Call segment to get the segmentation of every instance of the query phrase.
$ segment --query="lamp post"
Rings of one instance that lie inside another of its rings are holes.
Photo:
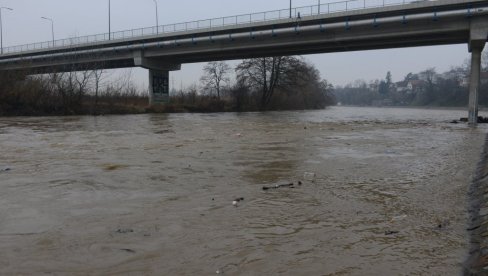
[[[111,40],[111,0],[109,0],[108,3],[108,18],[109,34],[109,40]]]
[[[4,9],[8,10],[13,11],[13,9],[6,7],[0,7],[0,45],[1,43],[0,47],[1,49],[0,51],[2,55],[3,53],[3,32],[2,17],[2,13],[1,13],[3,9]]]
[[[47,17],[41,17],[42,19],[47,20],[51,22],[52,38],[52,43],[53,47],[55,46],[55,42],[54,29],[54,23],[52,19]]]
[[[159,34],[159,24],[158,9],[158,5],[157,0],[153,0],[155,4],[156,8],[155,6],[156,12],[156,26],[157,34]]]
[[[289,17],[292,18],[292,0],[290,0],[290,4],[289,13],[290,13]]]

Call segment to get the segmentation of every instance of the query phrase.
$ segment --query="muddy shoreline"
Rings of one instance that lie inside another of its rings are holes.
[[[468,260],[466,261],[464,275],[488,275],[488,135],[485,139],[485,144],[477,170],[470,191],[470,206],[469,210],[470,214],[470,220],[468,230],[470,233],[470,240],[471,246]]]

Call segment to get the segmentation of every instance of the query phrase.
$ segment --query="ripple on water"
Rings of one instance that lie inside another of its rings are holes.
[[[332,108],[326,111],[203,115],[195,114],[90,117],[40,119],[36,118],[0,119],[0,162],[16,167],[12,172],[0,174],[0,253],[0,274],[13,275],[39,271],[88,274],[127,274],[208,275],[219,270],[226,274],[275,275],[400,275],[457,275],[467,247],[465,232],[465,192],[481,149],[485,129],[471,130],[464,126],[449,126],[443,122],[451,116],[460,117],[455,111],[437,111],[394,109]],[[305,184],[295,189],[262,190],[262,186],[291,183],[299,180]],[[235,208],[231,203],[236,197],[245,197],[245,201]],[[317,176],[313,182],[303,180],[305,171]]]

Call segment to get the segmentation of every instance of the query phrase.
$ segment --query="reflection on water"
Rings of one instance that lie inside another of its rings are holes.
[[[101,274],[211,275],[217,272],[232,275],[458,275],[468,249],[466,227],[467,189],[480,154],[486,130],[483,126],[477,129],[445,123],[465,115],[464,111],[444,110],[386,109],[337,107],[324,111],[197,115],[149,115],[96,117],[0,118],[0,274]],[[263,191],[262,186],[286,184],[301,181],[305,185]],[[304,180],[304,173],[315,173],[315,182]],[[236,209],[231,202],[238,197],[246,198]],[[8,166],[12,171],[1,171]]]

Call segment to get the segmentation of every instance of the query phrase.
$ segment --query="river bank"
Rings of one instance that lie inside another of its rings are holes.
[[[488,275],[488,135],[485,142],[484,150],[481,155],[481,160],[478,165],[478,167],[470,192],[470,197],[471,205],[469,210],[471,218],[468,230],[471,234],[471,246],[469,259],[467,260],[464,275]]]
[[[0,103],[0,117],[8,117],[23,116],[27,117],[44,116],[54,116],[117,115],[159,114],[182,113],[221,113],[244,112],[269,111],[322,110],[333,104],[331,103],[323,103],[306,105],[298,104],[284,104],[272,105],[263,109],[255,104],[241,105],[237,105],[230,100],[220,100],[214,97],[200,96],[191,101],[177,96],[170,103],[150,106],[148,98],[143,96],[132,96],[130,98],[120,97],[106,98],[95,103],[94,97],[85,97],[84,101],[80,104],[68,107],[59,105],[47,106],[41,106],[22,104],[10,106]]]
[[[197,113],[209,113],[260,112],[261,110],[255,106],[248,106],[244,108],[239,108],[229,102],[216,100],[205,100],[197,104],[172,103],[158,106],[149,107],[147,103],[148,99],[144,97],[130,100],[124,100],[120,102],[105,102],[94,107],[93,104],[88,104],[76,110],[67,111],[59,109],[46,111],[40,110],[34,110],[29,108],[21,109],[0,110],[0,117],[32,117],[47,116],[51,117],[62,116],[81,116],[120,115],[160,114]],[[296,108],[287,106],[279,107],[275,106],[265,110],[270,112],[277,111],[307,111],[322,110],[335,107],[340,108],[376,109],[423,110],[429,110],[438,111],[447,110],[464,112],[459,114],[466,118],[468,112],[466,107],[450,107],[428,106],[398,106],[372,107],[348,105],[338,106],[331,105],[327,106],[322,106],[315,108]],[[446,116],[445,121],[459,120],[462,117],[450,116]],[[480,107],[480,112],[488,112],[488,107]]]

